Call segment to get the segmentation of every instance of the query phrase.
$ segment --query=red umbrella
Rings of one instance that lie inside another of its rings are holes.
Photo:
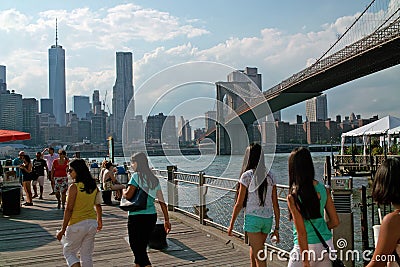
[[[20,140],[28,140],[31,138],[30,133],[23,132],[11,130],[0,130],[0,142],[4,142]]]

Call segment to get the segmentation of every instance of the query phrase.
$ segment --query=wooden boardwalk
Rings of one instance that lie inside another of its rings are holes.
[[[44,200],[34,199],[34,206],[28,207],[21,207],[21,215],[5,216],[0,211],[0,266],[4,267],[13,266],[66,266],[61,246],[55,237],[56,231],[62,226],[63,210],[57,210],[55,196],[48,196],[49,188],[45,186]],[[241,240],[230,237],[220,231],[210,227],[200,226],[198,222],[181,214],[170,212],[172,230],[168,237],[169,246],[165,251],[149,250],[149,256],[153,266],[249,266],[248,248]],[[127,214],[116,206],[109,206],[103,205],[103,230],[96,234],[94,256],[94,266],[133,266],[133,255],[126,240],[127,234]],[[227,245],[228,239],[233,240]],[[287,265],[281,263],[277,265]]]

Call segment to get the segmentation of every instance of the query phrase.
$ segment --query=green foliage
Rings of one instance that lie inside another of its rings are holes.
[[[399,154],[399,149],[398,144],[393,144],[389,149],[389,153],[393,155],[395,155]]]
[[[378,155],[383,155],[383,148],[379,146],[378,147],[374,147],[372,150],[372,153],[371,153],[373,156]]]
[[[353,155],[353,148],[354,150],[354,155],[361,155],[362,153],[362,149],[357,148],[359,147],[353,146],[355,147],[350,146],[348,147],[346,147],[345,152],[344,150],[345,155]]]

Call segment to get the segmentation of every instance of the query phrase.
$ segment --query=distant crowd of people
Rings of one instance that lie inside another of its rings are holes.
[[[112,190],[116,192],[115,199],[132,199],[139,189],[146,188],[147,202],[145,209],[128,212],[128,229],[129,243],[134,256],[135,267],[151,266],[147,251],[150,235],[156,226],[157,214],[154,202],[157,198],[164,218],[164,228],[167,235],[171,230],[168,211],[164,200],[159,181],[150,168],[147,157],[144,153],[137,153],[132,156],[130,169],[132,174],[126,187],[119,183],[116,177],[115,168],[112,162],[104,161],[101,166],[100,176],[101,188],[97,187],[96,180],[92,177],[86,162],[82,159],[69,160],[64,150],[55,153],[52,147],[36,153],[36,158],[32,161],[22,150],[12,164],[19,167],[17,175],[21,177],[26,199],[25,206],[33,206],[33,198],[43,199],[43,188],[45,172],[53,190],[50,194],[56,196],[58,203],[57,208],[65,209],[61,230],[57,233],[57,240],[63,240],[63,253],[69,266],[93,266],[92,257],[96,233],[102,229],[102,210],[101,190]],[[330,254],[334,249],[331,230],[340,224],[331,195],[330,188],[326,188],[316,177],[311,155],[308,149],[300,147],[292,151],[288,159],[288,178],[289,192],[287,198],[287,205],[289,212],[289,219],[293,221],[293,248],[290,254],[288,266],[333,266]],[[280,215],[275,174],[265,167],[264,153],[260,145],[254,143],[247,147],[245,153],[238,183],[236,198],[228,230],[228,235],[233,235],[235,222],[241,210],[245,209],[243,229],[247,234],[250,247],[250,267],[266,267],[264,244],[269,235],[275,242],[280,242]],[[383,219],[376,249],[372,260],[368,266],[384,266],[387,262],[378,261],[378,257],[384,255],[398,255],[400,251],[400,182],[400,161],[396,159],[387,159],[379,168],[374,179],[372,196],[378,204],[391,204],[396,209]],[[399,266],[394,262],[389,262],[390,266]],[[310,255],[322,255],[322,257],[310,257]],[[72,180],[69,186],[68,175]]]
[[[12,160],[12,166],[16,167],[15,173],[22,185],[25,193],[25,198],[24,206],[33,206],[33,199],[38,198],[43,201],[45,175],[51,184],[52,191],[49,195],[55,195],[58,201],[58,209],[62,207],[65,209],[66,195],[68,184],[67,172],[68,160],[66,153],[62,148],[56,154],[54,148],[50,147],[38,152],[33,160],[23,151],[18,152],[18,157]],[[24,199],[24,198],[21,194],[21,198]]]

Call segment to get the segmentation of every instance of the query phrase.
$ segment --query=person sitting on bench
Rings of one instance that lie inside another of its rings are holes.
[[[122,191],[125,187],[125,186],[119,183],[114,173],[114,167],[112,163],[111,162],[107,162],[105,166],[105,170],[102,177],[103,189],[107,191],[108,190],[116,191],[116,195],[115,199],[119,201],[120,201],[122,195]]]

